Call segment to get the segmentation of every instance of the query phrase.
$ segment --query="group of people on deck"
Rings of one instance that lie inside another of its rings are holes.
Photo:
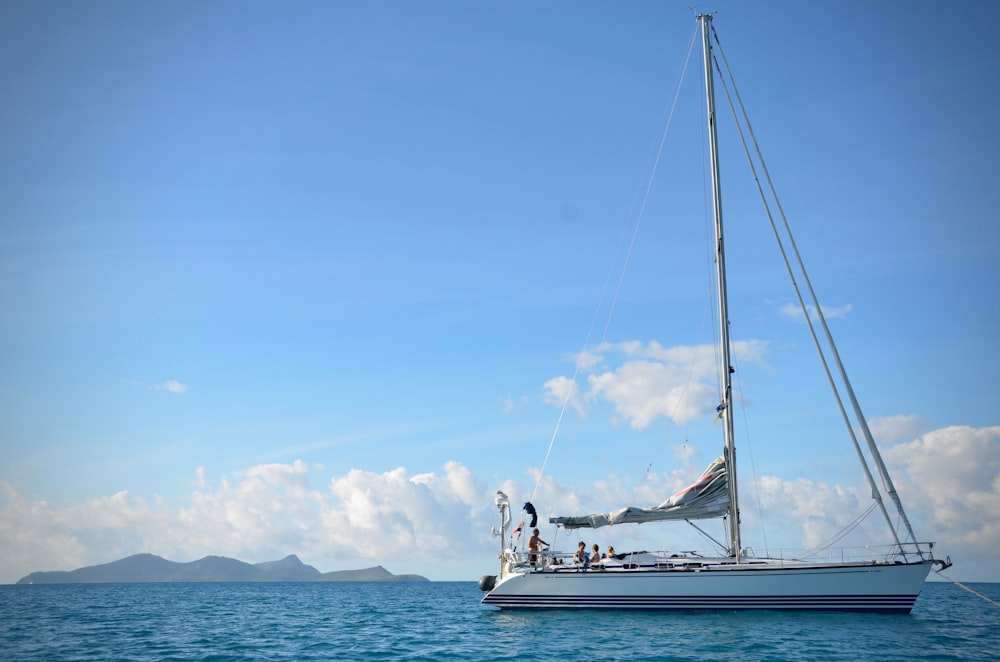
[[[579,564],[583,569],[587,569],[591,565],[600,562],[602,558],[600,551],[599,545],[593,544],[590,552],[587,551],[585,542],[582,541],[578,543],[578,547],[573,559],[574,563]],[[528,541],[528,550],[530,554],[530,558],[532,565],[537,563],[538,555],[542,550],[543,545],[548,548],[549,544],[540,538],[539,529],[534,528],[531,536]],[[609,545],[606,553],[603,558],[608,559],[615,557],[615,551],[613,546]]]
[[[574,562],[580,565],[585,569],[593,564],[598,563],[602,560],[599,545],[593,544],[590,552],[587,551],[585,542],[581,541],[578,544],[578,548],[574,556]],[[613,546],[609,545],[606,553],[603,558],[608,559],[612,558],[616,555]]]

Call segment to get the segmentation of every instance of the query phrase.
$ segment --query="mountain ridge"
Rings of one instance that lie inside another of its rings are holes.
[[[313,566],[305,564],[294,554],[279,560],[251,564],[231,558],[211,555],[186,563],[174,562],[150,553],[139,553],[109,563],[83,567],[69,571],[36,571],[18,580],[15,584],[97,583],[218,582],[297,582],[408,581],[427,582],[427,578],[414,574],[394,575],[380,565],[362,569],[335,571],[322,573]]]

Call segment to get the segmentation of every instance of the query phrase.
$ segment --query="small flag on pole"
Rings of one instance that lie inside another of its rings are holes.
[[[717,415],[714,420],[717,421],[724,417],[727,407],[727,403],[722,401],[716,408]]]
[[[521,530],[525,522],[521,521],[513,531],[511,535],[512,538],[518,534]]]

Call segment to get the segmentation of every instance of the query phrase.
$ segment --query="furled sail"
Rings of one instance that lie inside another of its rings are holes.
[[[678,492],[662,503],[652,508],[627,507],[608,513],[596,513],[588,515],[550,518],[550,523],[558,524],[567,529],[586,528],[596,528],[609,525],[670,520],[703,519],[721,517],[728,513],[729,502],[726,464],[723,457],[719,457],[708,466],[701,477],[694,483]]]

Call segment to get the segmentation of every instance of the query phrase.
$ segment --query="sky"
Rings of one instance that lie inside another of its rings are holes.
[[[542,538],[570,551],[577,542],[544,523],[552,516],[657,504],[697,477],[722,448],[714,358],[700,53],[690,1],[578,2],[130,2],[100,1],[5,3],[0,14],[0,448],[0,584],[39,570],[69,570],[147,551],[181,563],[213,554],[259,563],[293,554],[324,572],[377,565],[438,580],[470,580],[497,572],[496,489],[542,514]],[[714,25],[840,352],[918,537],[956,563],[946,574],[957,581],[1000,581],[1000,427],[994,330],[998,323],[997,125],[1000,7],[994,3],[882,2],[718,2]],[[743,540],[754,552],[819,546],[868,508],[869,493],[812,347],[722,100],[720,128]],[[584,539],[620,549],[707,549],[685,524],[591,531]],[[855,532],[886,543],[886,525],[871,515]]]

